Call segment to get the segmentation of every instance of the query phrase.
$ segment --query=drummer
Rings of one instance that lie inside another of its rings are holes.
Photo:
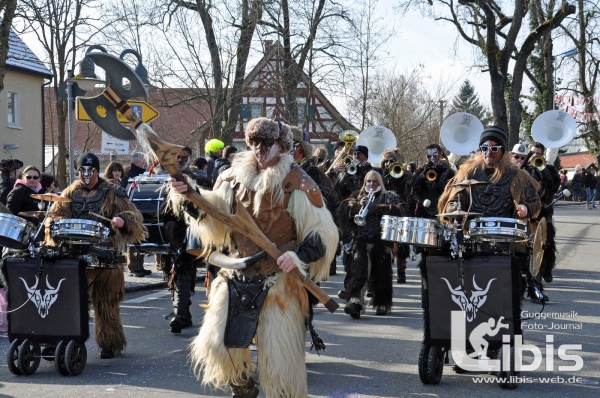
[[[496,126],[487,126],[480,137],[480,146],[476,154],[462,165],[454,178],[450,180],[446,189],[440,198],[438,206],[439,213],[449,213],[458,211],[476,213],[484,217],[498,217],[518,219],[530,219],[535,217],[540,213],[541,201],[539,194],[540,185],[524,170],[515,168],[507,151],[507,135],[503,128]],[[526,262],[526,256],[513,250],[513,258],[522,268]],[[469,180],[471,184],[458,184]]]
[[[125,190],[99,177],[100,162],[97,156],[89,152],[83,154],[78,161],[78,180],[74,182],[62,192],[61,196],[70,200],[56,201],[50,209],[54,219],[45,221],[47,230],[45,243],[50,246],[58,245],[49,232],[53,220],[74,218],[100,221],[90,213],[94,213],[111,220],[112,233],[109,237],[111,245],[122,250],[126,244],[139,242],[144,239],[143,216],[129,200]],[[88,281],[91,291],[91,300],[94,308],[95,338],[101,352],[100,358],[105,359],[119,355],[126,345],[126,340],[120,316],[119,303],[125,296],[123,268],[97,268],[87,270]]]
[[[541,208],[541,201],[538,194],[540,186],[526,171],[514,168],[511,161],[510,156],[504,156],[507,152],[507,135],[503,128],[496,126],[487,126],[480,137],[480,147],[474,156],[466,161],[461,167],[454,178],[449,181],[448,185],[439,200],[438,209],[439,213],[447,213],[459,210],[478,213],[485,217],[502,217],[528,219],[537,216]],[[475,180],[484,184],[452,186],[466,180]]]

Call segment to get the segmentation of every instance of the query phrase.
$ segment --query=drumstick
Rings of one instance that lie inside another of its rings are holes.
[[[113,223],[112,222],[112,220],[100,215],[90,211],[89,214],[95,217],[105,221]]]

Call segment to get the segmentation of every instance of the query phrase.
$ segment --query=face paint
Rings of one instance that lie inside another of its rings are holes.
[[[432,162],[435,164],[437,164],[439,160],[439,153],[437,149],[433,148],[434,149],[428,149],[427,152],[427,160]]]
[[[185,170],[189,166],[190,160],[190,156],[184,151],[183,151],[178,154],[177,158],[177,162],[180,169],[181,170]]]
[[[85,185],[89,185],[92,178],[94,174],[95,168],[91,166],[82,166],[79,170],[80,174],[81,172],[81,177],[85,183]]]
[[[275,144],[275,141],[272,139],[267,139],[263,140],[257,140],[251,143],[253,152],[258,162],[262,165],[264,165],[269,162],[276,158],[279,153],[278,148]]]

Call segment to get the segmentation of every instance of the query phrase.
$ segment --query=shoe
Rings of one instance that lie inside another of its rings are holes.
[[[356,303],[347,303],[345,306],[344,311],[345,313],[350,315],[353,319],[359,319],[361,314],[362,307],[360,304]]]
[[[257,388],[255,384],[253,387],[244,393],[232,393],[232,398],[254,398],[258,397],[259,391],[258,386]]]
[[[387,315],[390,311],[390,307],[386,305],[380,305],[376,307],[376,315],[380,316]]]
[[[102,348],[101,351],[100,358],[103,359],[109,359],[114,358],[114,353],[112,349],[106,348]]]
[[[337,296],[341,299],[347,301],[349,301],[350,297],[348,293],[344,290],[339,290]]]
[[[171,333],[177,334],[181,333],[182,329],[185,328],[189,327],[193,325],[193,322],[190,320],[175,317],[171,320],[170,325],[171,329]]]
[[[397,283],[402,284],[402,283],[406,283],[406,276],[405,271],[401,271],[398,275],[397,279]]]
[[[136,277],[144,277],[147,275],[153,274],[151,270],[141,269],[143,270],[133,271],[129,274],[129,276]]]

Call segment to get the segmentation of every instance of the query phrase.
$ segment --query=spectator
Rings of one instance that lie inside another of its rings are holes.
[[[104,179],[116,185],[120,186],[122,177],[125,175],[123,167],[120,163],[116,162],[111,162],[106,168],[104,172]]]
[[[573,201],[577,201],[581,202],[583,197],[582,191],[583,177],[582,170],[582,166],[578,165],[577,165],[575,169],[575,173],[572,179],[572,187]]]
[[[126,189],[129,179],[134,178],[144,173],[147,168],[147,164],[146,159],[144,154],[140,152],[133,152],[131,159],[131,163],[126,173],[121,179],[121,186]]]
[[[42,191],[44,193],[54,193],[58,194],[59,192],[58,181],[53,175],[45,173],[42,173],[41,179]]]
[[[205,145],[205,151],[207,158],[207,162],[208,166],[206,172],[207,170],[207,177],[212,180],[212,177],[216,160],[222,157],[223,149],[225,145],[221,140],[215,139],[210,139]]]
[[[207,175],[208,161],[203,157],[198,157],[194,162],[196,178],[196,183],[201,187],[205,189],[212,189],[213,183],[211,179]]]
[[[215,161],[214,170],[212,176],[212,183],[214,184],[219,174],[224,170],[230,167],[234,157],[238,150],[235,146],[228,146],[224,148],[223,157]]]
[[[595,209],[596,207],[594,199],[596,194],[596,169],[593,167],[589,167],[583,176],[583,186],[586,192],[586,209]]]
[[[560,184],[559,193],[568,188],[568,181],[567,172],[566,170],[562,170],[559,177],[560,177]]]
[[[14,187],[8,195],[6,207],[15,215],[17,215],[21,212],[37,211],[41,210],[42,203],[37,199],[32,198],[30,195],[42,191],[42,186],[40,182],[41,172],[35,167],[30,165],[25,167],[22,173],[22,177],[15,182]]]
[[[0,175],[1,179],[0,186],[0,202],[2,205],[6,205],[9,192],[13,189],[15,183],[17,178],[17,172],[23,165],[22,161],[15,159],[6,159],[0,161]]]

